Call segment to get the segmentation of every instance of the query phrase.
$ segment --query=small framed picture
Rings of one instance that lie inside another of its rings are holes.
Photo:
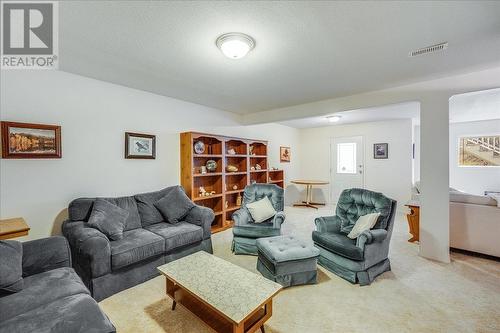
[[[375,143],[374,146],[374,150],[373,155],[374,153],[374,159],[388,159],[388,143]]]
[[[61,139],[61,127],[54,125],[35,124],[27,123],[11,122],[1,121],[2,158],[7,159],[27,159],[50,158],[62,158]]]
[[[125,159],[155,159],[156,155],[156,139],[155,135],[126,132],[125,135]]]
[[[290,147],[282,147],[284,146],[280,147],[280,162],[290,162],[291,154]]]

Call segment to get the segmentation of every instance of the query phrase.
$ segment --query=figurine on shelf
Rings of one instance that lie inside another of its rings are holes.
[[[203,186],[200,186],[199,189],[200,196],[205,196],[206,192],[206,191]]]
[[[254,148],[251,144],[249,147],[249,154],[252,155],[253,155],[253,150]]]
[[[241,206],[242,202],[242,198],[241,194],[238,194],[237,198],[236,199],[236,204],[237,206]]]
[[[229,206],[228,201],[225,201],[225,208],[227,209]]]
[[[217,193],[214,191],[212,191],[211,190],[210,195],[214,195]]]
[[[250,170],[253,171],[255,171],[255,167],[253,166],[251,166]]]
[[[206,166],[201,166],[200,168],[201,174],[206,174],[207,173],[207,169]]]
[[[236,153],[235,149],[232,148],[228,150],[227,153],[229,155],[236,155]]]
[[[235,166],[230,164],[231,165],[227,165],[226,167],[226,170],[229,172],[237,172],[238,170],[239,169]]]
[[[255,167],[256,170],[260,170],[263,168],[259,165],[261,164],[256,164]]]
[[[233,185],[232,188],[233,190],[237,190],[238,188],[238,186],[237,185]]]

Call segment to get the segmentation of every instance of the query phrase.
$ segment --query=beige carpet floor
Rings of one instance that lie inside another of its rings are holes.
[[[441,264],[418,256],[418,245],[408,243],[407,224],[403,215],[397,216],[390,252],[392,271],[382,274],[372,285],[364,287],[353,285],[319,266],[319,284],[285,289],[275,299],[272,318],[265,324],[267,333],[282,333],[305,332],[309,333],[348,332],[500,332],[500,262],[453,253],[451,264]],[[165,296],[165,285],[163,276],[124,291],[102,301],[100,305],[115,325],[119,332],[156,332],[193,333],[212,332],[180,305],[174,312],[170,310],[171,300]],[[284,234],[292,234],[309,239],[314,226],[314,216],[330,215],[331,209],[324,208],[317,211],[301,208],[286,208],[287,220],[283,228]],[[232,235],[230,230],[213,235],[214,254],[256,273],[256,256],[234,256],[230,250]]]

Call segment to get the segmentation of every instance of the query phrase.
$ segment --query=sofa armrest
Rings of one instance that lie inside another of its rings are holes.
[[[62,267],[71,267],[71,251],[65,238],[61,236],[54,236],[51,237],[28,241],[22,243],[23,251],[22,266],[23,264],[23,277],[29,276]]]
[[[63,234],[68,240],[73,253],[73,257],[76,264],[88,274],[90,278],[102,276],[111,272],[111,252],[110,243],[108,239],[103,233],[96,229],[86,226],[86,223],[82,221],[67,221],[63,223]]]
[[[191,209],[186,216],[185,219],[186,222],[197,225],[202,227],[203,231],[203,239],[209,239],[211,236],[211,225],[215,217],[213,210],[209,208],[197,205]]]
[[[316,218],[315,221],[316,228],[318,232],[323,233],[330,232],[339,233],[340,231],[341,225],[341,221],[340,217],[336,216],[320,217]]]
[[[384,242],[383,241],[387,238],[388,232],[384,229],[375,229],[371,230],[365,230],[357,239],[357,241],[356,246],[357,246],[363,249],[367,244]]]
[[[253,220],[248,210],[244,207],[242,207],[233,213],[231,217],[234,222],[235,227],[236,226],[242,226],[248,224],[249,222],[253,222]]]
[[[273,228],[278,229],[282,228],[281,227],[281,225],[285,220],[286,216],[285,216],[284,212],[280,211],[281,212],[277,212],[277,213],[273,218],[272,220],[273,224]]]

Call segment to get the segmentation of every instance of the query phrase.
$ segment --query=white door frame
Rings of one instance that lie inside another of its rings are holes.
[[[355,135],[333,136],[329,138],[329,155],[330,175],[330,179],[329,198],[331,204],[337,204],[333,202],[333,193],[332,189],[334,182],[334,178],[335,170],[336,166],[332,165],[333,163],[333,140],[338,139],[356,137],[362,137],[362,147],[360,147],[361,151],[361,155],[363,156],[363,166],[362,179],[363,189],[365,186],[366,160],[365,149],[365,139],[364,135],[359,134]]]

